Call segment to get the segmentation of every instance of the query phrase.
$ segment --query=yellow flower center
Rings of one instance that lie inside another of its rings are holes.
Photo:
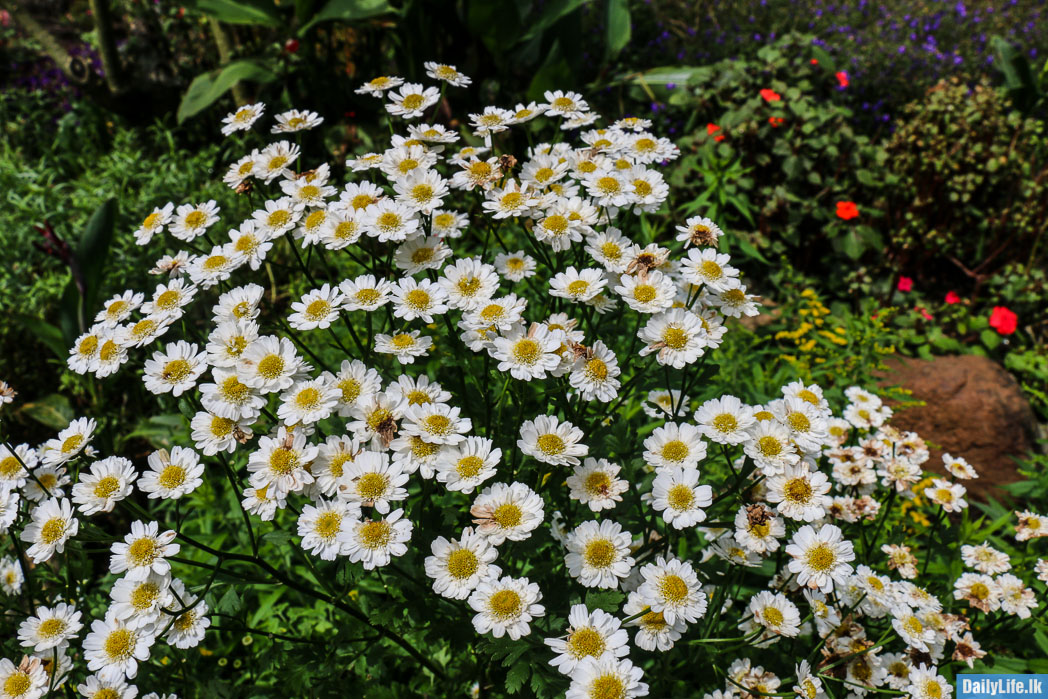
[[[365,523],[360,526],[358,530],[358,538],[361,545],[365,548],[371,550],[375,550],[387,546],[392,537],[392,527],[385,521],[380,520]]]
[[[810,420],[802,413],[798,412],[790,412],[787,417],[787,422],[794,431],[801,432],[806,432],[810,430],[811,426]]]
[[[174,464],[170,464],[163,469],[158,478],[158,483],[166,489],[174,489],[184,485],[186,478],[186,472],[181,466]]]
[[[86,356],[91,356],[95,354],[98,348],[99,341],[97,337],[92,335],[84,338],[79,344],[77,348],[78,355]]]
[[[566,445],[562,438],[556,434],[552,433],[549,433],[538,436],[537,440],[537,445],[540,451],[545,454],[551,456],[563,453],[566,449]]]
[[[162,378],[165,382],[176,384],[186,380],[192,372],[193,368],[189,361],[180,358],[168,362],[164,367],[162,374]]]
[[[106,638],[103,645],[103,649],[110,660],[115,661],[120,661],[129,659],[132,655],[137,640],[135,632],[121,628],[112,631]]]
[[[818,572],[825,572],[831,569],[836,563],[836,556],[833,550],[825,543],[820,543],[806,553],[805,559],[809,567]]]
[[[523,610],[523,600],[516,591],[508,589],[504,589],[496,592],[489,597],[488,604],[489,613],[501,621],[508,621],[513,619],[519,617]]]
[[[67,521],[63,518],[59,517],[50,519],[46,522],[41,529],[41,540],[46,544],[54,544],[65,535]]]
[[[405,109],[413,111],[419,109],[424,103],[424,98],[422,94],[414,93],[406,96],[402,99],[402,104]]]
[[[41,622],[38,627],[38,632],[40,636],[46,639],[51,639],[65,632],[68,624],[63,620],[56,617],[51,617]]]
[[[375,289],[372,289],[360,289],[355,295],[355,299],[360,303],[364,305],[371,305],[378,301],[381,297],[380,292]]]
[[[572,296],[578,297],[584,294],[589,290],[590,284],[584,280],[576,280],[567,285],[567,292]]]
[[[151,565],[158,557],[161,551],[155,540],[148,537],[144,537],[136,540],[130,544],[127,553],[127,557],[132,566],[137,567]]]
[[[775,457],[781,454],[783,450],[783,445],[779,439],[770,435],[766,435],[757,440],[757,446],[758,450],[763,457]]]
[[[158,599],[160,591],[157,585],[151,582],[147,582],[139,585],[132,591],[129,602],[136,610],[141,611],[150,609]]]
[[[781,626],[784,621],[783,613],[777,608],[773,606],[764,607],[763,613],[763,617],[769,626],[776,627]]]
[[[784,494],[787,500],[791,502],[803,504],[808,502],[812,499],[813,491],[810,483],[807,478],[795,478],[788,481],[785,485],[784,490]]]
[[[607,568],[613,564],[617,559],[617,553],[614,545],[609,539],[595,539],[586,545],[583,555],[584,560],[589,566],[600,569]]]
[[[681,577],[675,574],[664,574],[658,582],[658,590],[661,596],[669,603],[674,604],[678,604],[682,602],[687,598],[689,591],[687,584]]]
[[[610,176],[605,176],[600,178],[596,182],[596,186],[599,192],[604,195],[610,195],[618,193],[621,189],[621,185],[618,179]]]
[[[682,484],[675,484],[667,493],[667,501],[670,507],[676,511],[685,511],[691,508],[694,503],[695,499],[694,491],[689,486]]]
[[[524,201],[524,196],[519,192],[508,192],[503,194],[500,201],[502,208],[511,210],[516,209],[521,207]]]
[[[689,333],[680,327],[670,326],[663,331],[662,337],[662,341],[668,348],[679,351],[686,347],[690,338]]]
[[[3,687],[5,695],[9,697],[19,697],[28,693],[32,685],[30,676],[25,672],[16,669],[5,681]]]
[[[415,343],[415,339],[413,335],[404,333],[395,334],[391,339],[391,345],[398,350],[405,350],[413,347]]]
[[[484,465],[484,461],[479,457],[475,455],[470,455],[460,459],[456,464],[456,471],[461,478],[474,478],[480,473]]]
[[[601,382],[607,380],[608,376],[608,368],[605,362],[598,358],[593,358],[586,363],[585,368],[585,374],[590,381]]]
[[[528,338],[522,338],[513,345],[512,351],[512,355],[515,361],[520,364],[529,366],[536,363],[542,355],[542,349],[539,343]]]
[[[446,569],[450,576],[458,580],[464,580],[469,578],[475,574],[479,568],[479,561],[475,554],[469,549],[457,549],[449,554],[446,565]]]
[[[338,511],[328,510],[319,515],[314,525],[314,532],[323,539],[330,540],[334,538],[340,530],[342,521],[342,516]]]
[[[505,503],[496,508],[492,515],[492,519],[502,528],[512,528],[520,525],[523,519],[523,513],[519,507],[513,503]]]
[[[720,265],[712,260],[704,260],[700,266],[700,275],[707,280],[715,280],[720,279],[723,275],[723,271]]]
[[[220,388],[220,392],[223,398],[228,402],[236,404],[242,403],[246,400],[250,393],[250,388],[245,384],[241,383],[236,376],[228,376],[223,382]]]
[[[362,475],[357,482],[357,490],[362,499],[369,501],[377,500],[386,494],[389,484],[389,478],[381,473],[369,472]]]
[[[572,632],[567,639],[567,650],[574,658],[579,659],[586,657],[599,657],[606,651],[607,645],[603,636],[597,631],[591,627],[581,627]]]
[[[317,299],[310,303],[305,310],[305,316],[311,321],[319,321],[327,317],[331,310],[331,305],[328,301],[321,299]]]
[[[270,469],[278,475],[285,476],[290,475],[298,465],[298,453],[286,447],[277,447],[271,454],[269,461]]]
[[[606,472],[597,470],[587,476],[584,487],[587,492],[590,496],[602,496],[608,493],[612,484],[611,478]]]
[[[15,456],[9,456],[0,461],[0,478],[8,479],[12,479],[21,472],[21,465]]]
[[[259,361],[257,368],[258,374],[265,379],[272,380],[280,377],[285,368],[285,361],[279,354],[269,354]]]
[[[666,443],[661,450],[661,455],[666,461],[679,462],[684,461],[689,455],[690,451],[685,443],[679,440],[673,440]]]
[[[184,222],[185,227],[190,228],[198,228],[204,225],[206,221],[206,215],[202,212],[198,210],[194,210],[185,217]]]
[[[157,226],[161,218],[160,212],[154,212],[145,217],[141,225],[142,229],[150,230],[156,226]]]

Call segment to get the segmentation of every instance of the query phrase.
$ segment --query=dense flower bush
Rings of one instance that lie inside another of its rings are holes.
[[[426,64],[439,89],[383,76],[361,86],[389,112],[390,147],[351,157],[342,183],[299,142],[324,117],[296,109],[275,116],[268,144],[254,127],[268,116],[262,104],[242,106],[224,122],[245,153],[222,177],[239,195],[231,211],[211,201],[160,202],[129,235],[155,253],[156,288],[129,289],[108,299],[69,352],[68,365],[101,393],[112,374],[140,375],[170,447],[120,455],[120,425],[107,414],[78,418],[42,445],[17,444],[6,433],[0,456],[0,522],[8,534],[0,575],[6,611],[0,686],[5,695],[35,699],[63,685],[88,697],[134,697],[139,690],[188,695],[331,693],[353,687],[368,696],[532,694],[603,699],[705,692],[716,698],[863,696],[873,691],[948,699],[953,672],[1040,629],[1048,567],[1027,540],[1048,535],[1048,519],[1028,511],[990,523],[970,517],[964,481],[978,476],[963,458],[944,457],[942,476],[925,479],[929,451],[920,437],[890,427],[891,408],[868,390],[791,382],[762,405],[747,404],[719,377],[718,350],[739,319],[759,313],[709,218],[667,222],[659,213],[670,191],[658,167],[678,157],[677,147],[637,118],[602,126],[580,94],[551,90],[543,101],[471,113],[465,134],[433,122],[445,91],[471,82],[451,66]]]

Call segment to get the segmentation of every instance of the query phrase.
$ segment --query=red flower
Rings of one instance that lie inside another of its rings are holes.
[[[717,133],[721,131],[721,127],[713,123],[708,123],[706,128],[708,135],[713,136],[714,141],[718,142],[723,141],[725,137],[723,133]]]
[[[846,71],[838,71],[835,75],[841,88],[846,88],[849,84],[849,80],[848,75]]]
[[[284,50],[288,53],[293,54],[298,52],[299,46],[299,40],[292,38],[286,40],[284,46]]]
[[[850,220],[859,217],[859,211],[856,204],[850,201],[838,201],[836,207],[836,215],[843,220]]]
[[[784,118],[772,116],[773,117],[769,117],[768,122],[772,127],[776,128],[784,123]]]
[[[933,316],[924,307],[918,306],[914,308],[915,311],[920,313],[926,320],[932,320]]]
[[[913,279],[902,275],[899,279],[897,286],[898,291],[905,292],[910,292],[913,288]]]
[[[812,65],[816,65],[818,64],[818,60],[814,58],[813,57],[810,61],[810,62]]]
[[[765,101],[770,102],[781,101],[781,96],[773,90],[765,88],[765,89],[760,90],[760,95]]]
[[[989,318],[989,325],[1002,335],[1008,335],[1014,333],[1017,327],[1017,315],[1006,307],[994,307]]]
[[[951,290],[946,294],[945,299],[945,303],[952,305],[958,303],[962,300],[961,299],[958,294]]]

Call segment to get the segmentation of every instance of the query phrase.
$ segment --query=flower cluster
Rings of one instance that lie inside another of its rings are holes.
[[[16,529],[29,548],[0,566],[4,592],[19,594],[28,565],[55,561],[92,520],[119,507],[135,520],[111,542],[109,603],[81,641],[81,611],[63,602],[27,613],[18,636],[34,655],[0,669],[33,699],[86,666],[84,696],[133,696],[128,684],[159,642],[185,649],[201,643],[210,624],[205,596],[216,578],[189,586],[172,574],[183,548],[214,557],[253,561],[279,584],[297,585],[259,555],[256,528],[290,529],[318,580],[325,562],[420,580],[471,620],[477,633],[517,641],[539,630],[571,697],[633,697],[647,694],[652,656],[678,647],[729,640],[764,649],[785,638],[805,639],[807,660],[793,667],[796,694],[818,699],[831,678],[858,695],[887,686],[938,699],[950,691],[936,670],[948,644],[966,662],[982,654],[965,617],[910,580],[919,578],[911,546],[873,547],[896,499],[911,499],[929,453],[922,440],[888,425],[892,412],[876,394],[852,386],[839,418],[820,386],[794,380],[761,405],[708,389],[708,362],[736,318],[757,314],[757,303],[718,244],[723,233],[713,221],[696,215],[654,243],[646,231],[669,195],[660,167],[678,157],[676,147],[636,118],[596,127],[599,117],[576,92],[548,91],[544,101],[470,114],[468,134],[419,121],[442,102],[442,90],[383,76],[357,90],[383,101],[394,133],[389,149],[351,157],[350,182],[339,183],[330,164],[305,162],[299,146],[280,139],[233,162],[224,179],[246,206],[221,243],[211,240],[221,214],[214,202],[158,206],[134,233],[139,244],[178,240],[154,265],[162,280],[153,292],[126,290],[110,299],[70,350],[69,369],[99,378],[134,370],[158,403],[178,399],[190,425],[188,442],[150,453],[144,465],[97,451],[97,421],[81,417],[42,446],[1,447],[0,526]],[[229,484],[242,509],[226,525],[248,536],[251,554],[209,548],[183,525],[168,529],[145,508]],[[983,545],[963,552],[976,570],[957,579],[953,594],[978,610],[1029,616],[1033,595],[999,552]],[[784,680],[742,658],[730,666],[717,697],[774,693]],[[950,459],[950,475],[924,491],[942,521],[966,507],[963,480],[976,474],[963,459]],[[534,144],[520,161],[499,146],[544,121],[559,126],[555,140]],[[579,593],[620,594],[604,608],[583,601],[546,616],[557,585]],[[292,110],[276,117],[275,135],[315,128],[320,116]],[[309,284],[281,309],[271,268],[297,265],[286,286]],[[226,117],[224,134],[249,130],[265,110],[251,104]],[[427,64],[427,75],[452,87],[470,82],[450,65]],[[1018,538],[1048,535],[1048,525],[1034,513],[1022,513]],[[639,414],[649,421],[614,445],[610,433]],[[555,554],[552,569],[527,558],[536,545]],[[441,502],[448,537],[433,530],[433,502]],[[871,539],[845,535],[849,527],[876,528]],[[712,638],[723,627],[738,629],[739,638]],[[735,606],[744,580],[750,602]],[[58,657],[48,677],[40,663]],[[775,576],[753,577],[767,563]]]

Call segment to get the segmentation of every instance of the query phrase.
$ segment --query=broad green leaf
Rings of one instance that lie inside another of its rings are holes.
[[[54,352],[59,359],[66,359],[69,347],[66,343],[61,329],[54,325],[43,320],[24,314],[16,314],[12,317],[20,323],[42,343]]]
[[[585,603],[588,609],[601,609],[610,613],[616,613],[619,607],[625,598],[625,594],[617,590],[597,591],[594,590],[587,593],[585,599]]]
[[[114,224],[117,208],[115,199],[111,198],[96,209],[79,240],[75,255],[84,283],[82,306],[84,323],[97,312],[98,296],[104,276],[109,249],[114,233]],[[81,331],[87,329],[81,326]]]
[[[577,9],[591,0],[555,0],[543,6],[541,13],[528,24],[529,30],[516,43],[522,43],[539,36],[559,20]]]
[[[528,91],[529,99],[540,99],[545,91],[556,89],[560,86],[570,84],[572,77],[572,70],[561,52],[559,39],[553,45],[547,59],[534,75]]]
[[[262,83],[272,82],[278,76],[268,66],[254,59],[243,59],[231,63],[222,68],[199,75],[193,80],[182,100],[177,113],[177,121],[181,123],[204,110],[220,98],[239,81],[250,81]]]
[[[398,11],[386,0],[329,0],[313,18],[303,25],[298,32],[298,36],[303,36],[316,24],[328,21],[341,21],[352,22]]]
[[[57,394],[51,394],[35,402],[23,404],[20,410],[21,413],[54,430],[60,430],[66,427],[74,419],[75,415],[68,399],[64,396]]]
[[[611,59],[616,57],[629,42],[631,37],[631,24],[628,0],[607,0],[606,27],[606,58]]]
[[[530,673],[531,664],[526,661],[521,660],[512,666],[507,674],[505,685],[506,693],[513,694],[517,693],[526,681]]]
[[[196,8],[222,22],[233,24],[270,26],[277,27],[283,23],[277,12],[273,2],[265,0],[196,0]]]

